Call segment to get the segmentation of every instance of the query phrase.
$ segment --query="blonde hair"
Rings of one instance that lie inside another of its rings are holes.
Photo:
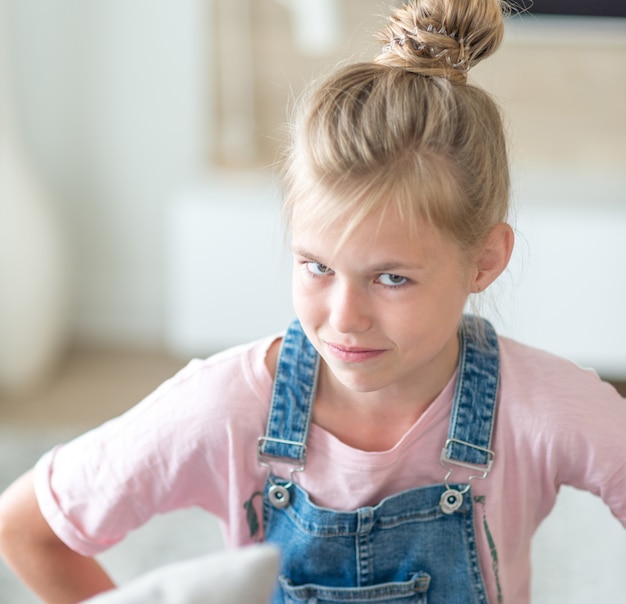
[[[342,217],[349,217],[349,230],[372,212],[394,206],[409,223],[423,218],[453,238],[465,250],[475,250],[492,226],[507,219],[509,192],[509,176],[504,133],[499,110],[485,90],[467,83],[467,70],[496,50],[502,40],[504,3],[499,0],[412,0],[392,13],[389,23],[378,36],[385,44],[384,51],[371,62],[354,63],[343,66],[313,85],[303,98],[295,120],[284,170],[284,212],[289,225],[294,207],[304,205],[306,217],[323,227]]]

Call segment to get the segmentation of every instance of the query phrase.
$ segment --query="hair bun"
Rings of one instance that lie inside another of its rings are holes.
[[[412,0],[393,12],[387,25],[377,36],[385,45],[381,54],[376,57],[375,62],[392,67],[398,67],[423,75],[446,78],[453,81],[466,82],[468,70],[498,49],[504,33],[503,14],[507,8],[502,0]]]

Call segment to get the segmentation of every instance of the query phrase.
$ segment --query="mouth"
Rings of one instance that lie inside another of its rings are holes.
[[[361,347],[346,346],[341,344],[334,344],[326,341],[326,346],[331,355],[341,361],[351,363],[356,363],[368,361],[381,356],[385,351],[384,349],[380,349]]]

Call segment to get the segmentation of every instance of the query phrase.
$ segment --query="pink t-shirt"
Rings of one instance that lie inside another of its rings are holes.
[[[221,518],[226,542],[233,547],[248,544],[262,536],[251,536],[245,505],[251,499],[260,519],[260,497],[267,475],[256,459],[257,439],[265,433],[273,382],[263,362],[272,338],[267,338],[188,365],[127,413],[45,454],[35,467],[36,492],[43,514],[56,534],[75,551],[91,556],[101,552],[158,513],[197,505]],[[570,362],[500,337],[502,375],[494,439],[495,462],[488,479],[473,481],[479,551],[490,601],[496,602],[499,592],[506,604],[526,604],[530,598],[530,540],[539,523],[550,512],[561,484],[571,485],[600,495],[618,519],[626,526],[626,402],[612,387]],[[344,511],[375,504],[386,496],[410,488],[443,482],[445,472],[438,460],[447,435],[455,378],[393,448],[383,452],[365,452],[348,446],[313,423],[309,434],[307,467],[296,479],[318,505]],[[497,565],[490,548],[489,536],[496,545]],[[463,472],[455,472],[451,480],[464,482]],[[288,477],[288,468],[276,468],[278,474]]]

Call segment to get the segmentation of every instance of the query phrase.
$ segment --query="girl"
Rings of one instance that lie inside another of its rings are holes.
[[[509,182],[503,131],[498,111],[487,93],[467,83],[467,70],[496,50],[504,33],[500,0],[414,0],[394,12],[382,36],[384,50],[373,62],[344,66],[311,89],[300,110],[285,171],[285,210],[294,258],[293,297],[298,320],[285,332],[189,365],[128,413],[46,454],[33,469],[8,489],[0,502],[3,556],[22,578],[47,602],[75,602],[114,586],[92,557],[159,513],[196,504],[221,518],[228,545],[241,546],[263,540],[281,545],[282,565],[274,602],[335,602],[528,603],[530,538],[553,505],[561,483],[597,492],[626,525],[625,403],[613,388],[569,362],[496,335],[488,322],[462,314],[469,296],[485,290],[507,266],[513,245],[512,229],[506,224]]]

